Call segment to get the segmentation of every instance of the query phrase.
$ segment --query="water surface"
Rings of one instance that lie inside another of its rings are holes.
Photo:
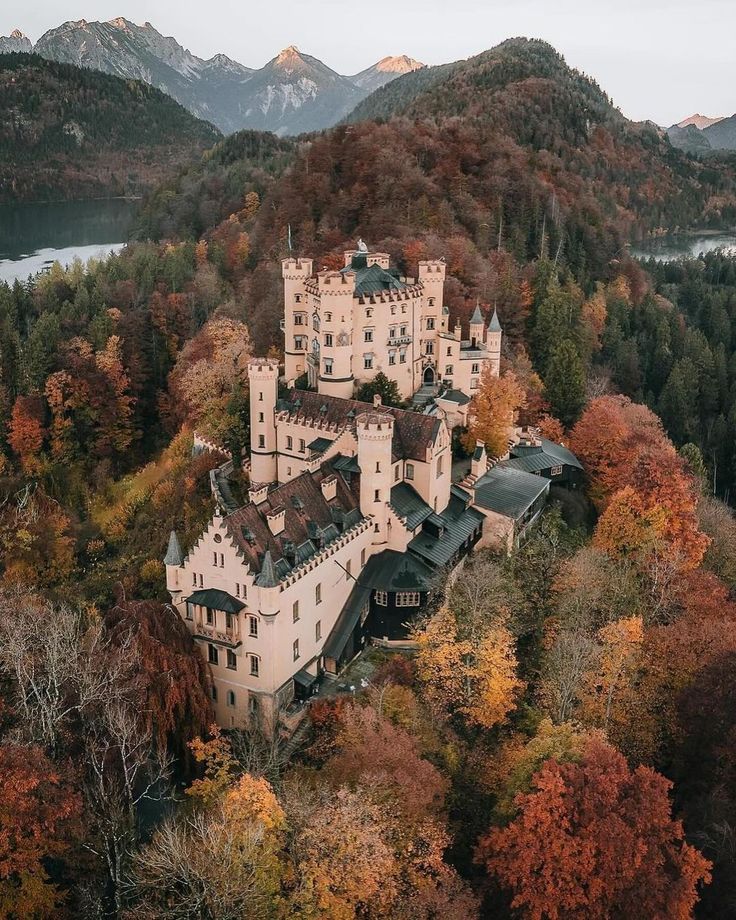
[[[696,258],[701,254],[705,254],[721,249],[732,255],[736,255],[736,232],[721,232],[710,234],[698,234],[661,237],[631,246],[631,255],[637,258],[653,258],[663,262],[672,261],[683,258]]]
[[[136,202],[118,200],[103,200],[0,205],[0,281],[26,280],[28,276],[47,269],[56,261],[68,266],[76,257],[86,261],[93,257],[103,257],[112,251],[118,251],[126,244],[137,206]]]

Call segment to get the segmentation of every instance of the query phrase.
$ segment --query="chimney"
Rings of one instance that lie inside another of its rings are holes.
[[[382,406],[382,398],[380,394],[376,393],[373,398],[373,402],[374,408],[378,408]]]
[[[337,476],[332,475],[322,480],[321,485],[322,494],[326,501],[330,501],[336,498],[337,486]]]
[[[249,499],[252,503],[257,505],[266,500],[268,493],[268,485],[266,484],[251,483],[251,485],[248,493]]]
[[[286,509],[282,506],[277,506],[266,513],[269,529],[275,537],[284,531]]]

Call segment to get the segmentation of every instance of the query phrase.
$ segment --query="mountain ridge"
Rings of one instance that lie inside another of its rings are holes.
[[[148,21],[140,26],[122,16],[106,21],[70,20],[44,33],[35,45],[18,30],[8,37],[0,37],[0,52],[36,53],[47,59],[143,81],[168,94],[198,118],[209,121],[225,133],[248,129],[272,131],[282,136],[316,131],[329,127],[345,117],[366,96],[402,74],[425,66],[406,55],[386,58],[350,77],[339,74],[318,59],[301,52],[292,44],[260,68],[248,67],[220,53],[204,60],[182,46],[174,37],[161,35]]]

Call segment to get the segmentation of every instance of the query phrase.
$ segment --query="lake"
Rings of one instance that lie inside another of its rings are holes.
[[[736,232],[721,232],[723,233],[702,234],[662,237],[631,246],[631,255],[637,258],[647,259],[652,257],[663,262],[676,260],[682,258],[697,258],[701,253],[705,254],[722,248],[730,254],[736,254]]]
[[[126,243],[137,208],[137,202],[118,199],[102,200],[0,205],[0,281],[26,280],[29,276],[46,269],[55,261],[68,266],[76,257],[84,261],[94,257],[103,257],[112,251],[119,251]]]

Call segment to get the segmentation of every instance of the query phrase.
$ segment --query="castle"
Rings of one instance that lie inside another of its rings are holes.
[[[185,554],[174,532],[165,558],[167,585],[171,598],[210,664],[217,721],[222,727],[244,727],[255,718],[272,727],[298,702],[352,659],[369,636],[390,640],[406,636],[408,623],[425,602],[438,572],[452,570],[485,536],[511,545],[541,511],[550,480],[513,468],[491,481],[492,463],[480,446],[461,485],[453,482],[451,442],[452,412],[466,410],[486,363],[498,374],[502,334],[495,312],[487,329],[478,309],[471,320],[468,339],[462,340],[459,326],[450,334],[444,299],[444,262],[420,262],[418,282],[389,272],[388,255],[360,250],[345,253],[345,270],[312,275],[312,261],[288,259],[283,262],[285,293],[285,377],[291,383],[306,374],[312,389],[289,388],[280,398],[278,362],[254,358],[249,365],[251,439],[249,495],[245,505],[233,500],[224,469],[211,475],[218,508],[205,531]],[[377,396],[372,405],[352,399],[356,387],[383,370],[406,398],[429,387],[433,396],[422,411],[385,407]]]

